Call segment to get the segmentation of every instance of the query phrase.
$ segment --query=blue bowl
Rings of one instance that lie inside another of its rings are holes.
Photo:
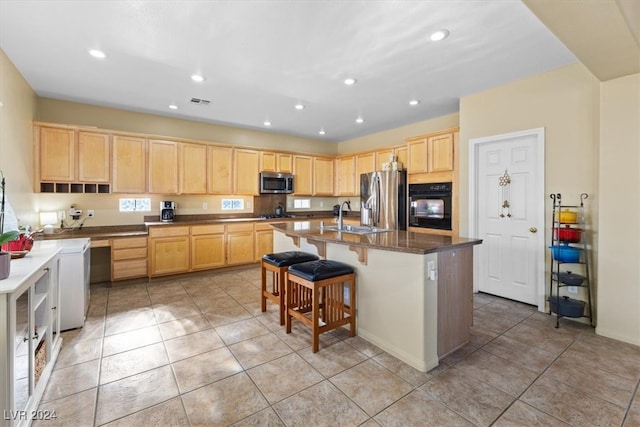
[[[580,260],[580,256],[582,249],[566,245],[554,245],[549,248],[552,249],[553,259],[560,262],[574,263],[578,263]]]

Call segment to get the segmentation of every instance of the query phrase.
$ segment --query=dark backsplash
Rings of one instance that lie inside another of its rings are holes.
[[[256,216],[265,215],[273,215],[279,203],[280,203],[286,214],[286,194],[264,194],[259,196],[254,196],[254,213]]]

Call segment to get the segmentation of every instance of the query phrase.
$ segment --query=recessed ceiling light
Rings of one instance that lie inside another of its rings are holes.
[[[349,77],[351,78],[347,78],[344,80],[344,84],[348,86],[354,85],[357,81],[355,78]]]
[[[325,135],[326,133],[324,129],[320,129],[318,133],[321,135]]]
[[[201,82],[205,81],[205,77],[202,76],[197,74],[193,74],[191,77],[192,80],[196,82]]]
[[[102,51],[95,49],[91,49],[90,51],[89,49],[89,54],[94,57],[99,59],[103,59],[106,58],[106,54]]]
[[[263,126],[271,126],[271,122],[267,120],[265,120],[263,124],[265,125]]]
[[[409,105],[412,106],[416,106],[421,103],[420,102],[420,101],[415,99],[410,101],[409,100]]]
[[[298,110],[302,110],[306,107],[303,104],[299,103],[295,105],[295,109]]]
[[[173,110],[177,110],[178,108],[178,106],[174,104],[170,104],[172,105],[169,105],[169,108]]]
[[[436,31],[431,34],[430,39],[432,41],[441,41],[448,37],[450,33],[447,29],[441,29]]]
[[[356,121],[356,123],[360,124],[364,122],[364,119],[362,117],[358,117],[355,121]]]

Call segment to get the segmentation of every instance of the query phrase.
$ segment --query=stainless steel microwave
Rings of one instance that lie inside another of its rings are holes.
[[[294,192],[294,175],[287,173],[261,172],[259,176],[260,190],[260,194],[289,194]]]

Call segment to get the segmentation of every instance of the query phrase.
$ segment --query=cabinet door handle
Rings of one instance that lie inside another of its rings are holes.
[[[530,227],[529,230],[532,233],[536,233],[538,231],[536,227]]]

